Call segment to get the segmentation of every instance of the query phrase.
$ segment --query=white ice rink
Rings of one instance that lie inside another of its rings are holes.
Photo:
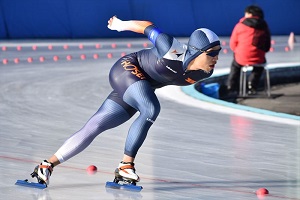
[[[300,121],[281,119],[273,120],[266,115],[242,114],[237,110],[222,111],[229,109],[221,106],[214,110],[214,106],[191,98],[176,89],[170,87],[156,91],[162,107],[159,117],[148,133],[148,137],[139,152],[135,162],[137,171],[141,178],[140,184],[145,188],[139,193],[105,188],[105,182],[113,180],[114,171],[122,157],[127,131],[133,119],[117,128],[105,132],[96,138],[85,151],[54,169],[50,185],[47,189],[43,190],[22,187],[13,185],[17,179],[26,179],[37,164],[51,156],[71,134],[81,128],[84,124],[96,111],[111,90],[108,80],[108,75],[111,65],[124,53],[128,53],[144,48],[147,39],[127,40],[129,39],[109,40],[18,41],[1,42],[0,47],[6,46],[6,50],[0,49],[0,141],[0,168],[1,172],[0,183],[0,199],[6,200],[19,199],[37,200],[128,199],[160,200],[165,199],[197,199],[210,200],[214,199],[247,200],[262,198],[256,196],[255,191],[263,186],[271,193],[263,199],[270,200],[282,199],[289,200],[300,200]],[[268,53],[268,63],[286,62],[300,62],[300,50],[285,52],[287,37],[275,37],[276,44],[273,52]],[[229,68],[233,53],[221,53],[216,70]],[[90,176],[85,169],[90,165],[98,166],[98,172]],[[223,38],[223,48],[228,49],[228,38]],[[69,55],[73,56],[70,62],[65,58]],[[55,55],[59,56],[58,61],[52,61]],[[45,62],[38,61],[43,55]],[[29,56],[33,59],[32,63],[28,63]],[[3,65],[3,59],[7,59],[8,63]],[[101,48],[96,48],[96,44],[101,44]],[[68,49],[62,48],[68,43]],[[95,54],[100,57],[94,60]],[[53,48],[48,50],[50,43]],[[16,50],[19,45],[23,48]],[[31,49],[36,45],[37,49]]]

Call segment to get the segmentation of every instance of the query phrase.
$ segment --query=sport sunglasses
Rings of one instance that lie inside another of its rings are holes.
[[[216,50],[206,51],[199,49],[193,46],[189,46],[196,50],[202,52],[207,54],[205,55],[211,56],[209,57],[214,57],[220,54],[218,53],[220,52],[222,48],[220,46],[220,49]]]

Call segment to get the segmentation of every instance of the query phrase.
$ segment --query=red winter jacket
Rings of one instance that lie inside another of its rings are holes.
[[[271,38],[269,29],[267,23],[262,19],[255,17],[247,18],[243,17],[235,26],[232,32],[230,40],[230,47],[233,51],[236,62],[242,65],[261,64],[266,62],[265,53],[269,51],[271,44]]]

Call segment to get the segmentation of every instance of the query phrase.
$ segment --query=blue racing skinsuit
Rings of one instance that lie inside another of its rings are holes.
[[[146,28],[144,33],[148,36],[149,40],[153,43],[154,47],[150,49],[145,49],[125,56],[119,59],[112,67],[109,76],[110,83],[113,90],[96,113],[90,119],[83,128],[71,136],[55,154],[58,159],[63,162],[77,154],[87,147],[97,135],[106,130],[117,126],[127,121],[138,111],[140,114],[130,127],[125,145],[125,149],[124,153],[129,156],[135,157],[146,137],[149,129],[156,119],[160,111],[160,104],[154,92],[155,89],[168,85],[174,85],[183,86],[193,84],[198,81],[211,76],[212,71],[208,73],[201,70],[193,71],[187,71],[184,66],[183,62],[187,47],[185,44],[182,44],[174,38],[164,33],[161,33],[155,26],[151,25]]]

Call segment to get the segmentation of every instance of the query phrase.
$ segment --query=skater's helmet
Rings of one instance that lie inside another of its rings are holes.
[[[191,35],[189,39],[186,53],[184,59],[183,64],[184,70],[185,70],[190,62],[202,53],[207,50],[215,46],[220,45],[220,41],[218,36],[212,31],[206,28],[202,28],[195,30]]]

